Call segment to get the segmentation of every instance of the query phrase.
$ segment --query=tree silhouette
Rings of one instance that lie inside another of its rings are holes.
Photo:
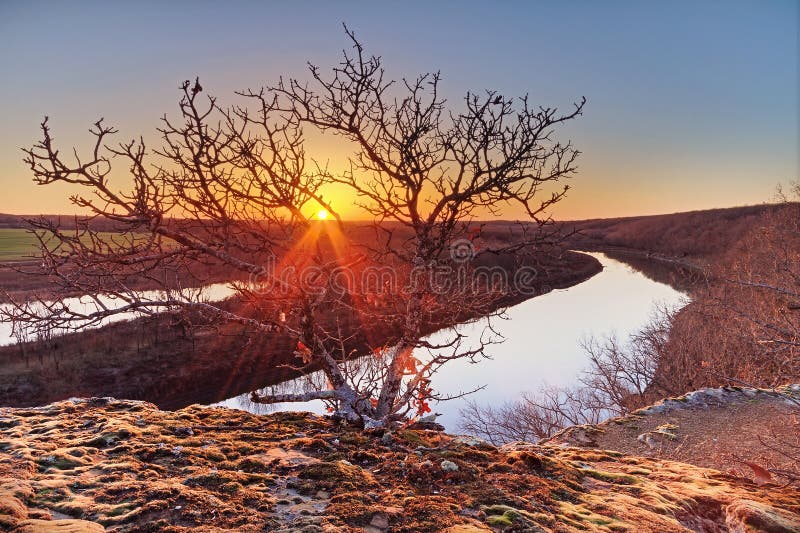
[[[313,377],[298,391],[253,393],[252,400],[262,403],[323,400],[341,417],[369,425],[381,425],[400,417],[426,414],[431,399],[443,399],[432,390],[431,378],[440,367],[458,358],[480,359],[493,339],[491,326],[471,344],[455,330],[446,341],[433,343],[424,336],[435,326],[447,326],[482,315],[497,315],[510,292],[528,290],[534,271],[520,268],[522,254],[547,244],[548,209],[569,190],[561,181],[574,175],[577,150],[554,139],[555,128],[581,114],[585,99],[566,112],[530,105],[527,98],[508,98],[496,92],[468,93],[459,109],[449,109],[440,93],[438,72],[396,82],[387,80],[380,57],[368,56],[353,33],[345,29],[353,47],[329,74],[311,64],[309,80],[287,79],[267,88],[239,92],[245,103],[222,108],[214,97],[202,98],[199,80],[182,84],[179,119],[163,118],[158,148],[148,150],[143,139],[111,145],[116,130],[99,121],[93,127],[94,146],[88,157],[67,159],[54,145],[47,119],[42,123],[43,140],[24,152],[38,184],[65,182],[81,188],[71,202],[90,213],[68,229],[51,219],[31,220],[41,245],[43,273],[56,280],[63,294],[84,294],[93,304],[92,311],[67,307],[63,302],[16,304],[9,318],[33,328],[82,329],[124,313],[173,313],[194,326],[222,328],[235,323],[254,338],[282,335],[296,339],[295,370]],[[310,131],[339,138],[351,152],[345,172],[332,172],[305,154],[304,134]],[[477,220],[500,219],[510,206],[527,217],[512,239],[492,239]],[[197,287],[209,281],[209,272],[224,271],[235,297],[213,302]],[[333,188],[353,201],[365,222],[344,222],[327,196]],[[384,333],[367,358],[352,319]],[[123,166],[132,186],[121,191],[111,170]],[[510,258],[508,269],[486,269],[494,258]],[[334,220],[314,220],[320,208],[331,214]],[[157,287],[156,291],[136,290],[140,286]]]

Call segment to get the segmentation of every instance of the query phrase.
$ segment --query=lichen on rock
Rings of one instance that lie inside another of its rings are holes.
[[[756,527],[792,527],[800,508],[796,492],[777,486],[758,487],[715,471],[680,463],[579,448],[518,444],[498,448],[475,440],[426,429],[406,429],[393,432],[387,439],[381,431],[364,432],[322,417],[301,413],[281,413],[260,416],[234,410],[193,406],[172,413],[138,401],[73,399],[39,408],[1,409],[0,494],[0,528],[12,531],[96,531],[145,532],[233,531],[428,532],[470,533],[484,531],[689,531],[700,523],[726,530],[756,531]]]

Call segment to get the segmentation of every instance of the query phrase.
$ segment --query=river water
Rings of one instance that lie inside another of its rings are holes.
[[[580,374],[588,366],[588,359],[580,344],[591,336],[600,337],[615,334],[621,341],[641,328],[648,320],[656,304],[676,307],[685,304],[686,296],[668,285],[654,281],[623,263],[609,258],[601,253],[592,253],[603,264],[603,271],[583,283],[534,298],[509,308],[504,319],[492,319],[492,328],[506,340],[488,347],[486,353],[492,357],[475,364],[465,360],[452,361],[433,377],[432,385],[434,390],[444,396],[451,396],[478,388],[482,389],[465,397],[432,405],[434,411],[442,414],[438,420],[449,432],[458,430],[459,412],[467,401],[496,406],[516,400],[525,392],[534,392],[545,386],[569,386],[575,384]],[[243,395],[223,401],[219,405],[261,413],[279,410],[306,410],[322,414],[324,407],[320,402],[269,405],[254,405]],[[459,326],[459,331],[472,339],[478,339],[486,326],[485,319]],[[445,331],[433,335],[430,340],[453,338]],[[289,383],[286,387],[291,390],[294,384]]]
[[[95,297],[85,296],[66,298],[57,302],[58,306],[68,309],[75,313],[87,315],[106,309],[121,309],[128,303],[121,298],[106,294],[101,294]],[[197,288],[189,288],[174,292],[170,295],[175,298],[184,298],[188,301],[220,301],[235,295],[236,291],[227,283],[216,283]],[[75,321],[68,327],[54,328],[49,332],[54,336],[66,334],[78,329],[90,327],[97,328],[116,322],[135,319],[141,317],[141,313],[133,312],[125,312],[112,315],[87,326],[88,321],[80,320]],[[11,322],[6,320],[0,320],[0,346],[14,344],[20,341],[20,337],[14,335],[14,329]],[[143,301],[157,301],[165,298],[165,292],[156,290],[138,292],[138,296]],[[32,302],[25,304],[31,312],[38,314],[44,314],[45,305],[39,302]],[[0,309],[14,310],[11,304],[1,304]],[[35,334],[31,333],[27,340],[35,339]],[[54,302],[48,302],[48,306]]]

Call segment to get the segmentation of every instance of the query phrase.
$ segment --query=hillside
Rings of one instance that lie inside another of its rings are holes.
[[[570,238],[572,249],[601,250],[641,271],[656,281],[667,283],[691,295],[691,301],[674,314],[660,317],[658,327],[669,330],[669,336],[659,345],[638,344],[657,370],[648,392],[633,402],[638,406],[700,388],[739,385],[769,388],[800,381],[800,295],[796,290],[800,275],[800,202],[785,203],[653,216],[563,223],[563,228],[580,230]]]
[[[582,250],[605,249],[619,249],[661,254],[677,258],[684,257],[705,258],[723,253],[739,241],[764,214],[771,213],[785,206],[785,204],[760,204],[748,206],[702,210],[667,214],[555,222],[555,227],[566,234],[573,234],[566,240],[570,246]],[[521,227],[510,221],[496,221],[482,224],[482,234],[489,239],[499,236],[504,239],[518,235]],[[25,219],[32,216],[0,214],[0,228],[28,228]],[[76,226],[74,217],[65,215],[40,215],[45,219],[59,223],[63,229],[72,229]],[[94,229],[100,231],[119,231],[119,225],[98,217],[90,223]],[[348,227],[357,227],[359,222],[348,223]]]
[[[454,437],[427,428],[368,434],[339,426],[329,419],[294,413],[259,416],[229,409],[192,407],[173,412],[161,411],[146,403],[98,398],[66,401],[38,408],[0,409],[0,523],[13,532],[44,531],[142,531],[405,532],[555,531],[708,532],[736,531],[786,533],[800,529],[800,502],[795,491],[779,486],[760,487],[712,470],[664,460],[629,456],[614,452],[522,444],[496,448],[471,438]]]
[[[570,244],[579,250],[619,248],[666,255],[676,258],[706,259],[723,254],[743,237],[763,215],[783,208],[786,204],[763,204],[759,205],[703,210],[670,214],[558,222],[564,232],[576,232],[569,240]]]

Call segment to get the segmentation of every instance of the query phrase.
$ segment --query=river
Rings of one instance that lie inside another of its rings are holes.
[[[452,361],[433,377],[433,389],[445,397],[484,387],[466,397],[435,404],[433,410],[441,414],[438,420],[448,431],[457,431],[461,410],[467,401],[496,406],[516,400],[525,392],[534,392],[545,386],[569,386],[575,384],[580,374],[588,365],[587,354],[581,349],[581,342],[593,336],[616,335],[621,341],[640,329],[648,320],[656,304],[677,307],[686,302],[686,295],[665,284],[654,281],[630,267],[601,253],[591,253],[603,264],[603,271],[584,282],[566,289],[556,290],[513,306],[507,310],[505,319],[492,319],[492,327],[506,340],[488,347],[486,352],[491,358],[473,364],[465,360]],[[279,410],[306,410],[322,414],[324,407],[320,402],[266,406],[251,404],[246,394],[222,401],[219,405],[261,413]],[[459,331],[473,339],[478,339],[486,324],[485,319],[459,326]],[[430,337],[433,341],[447,336],[448,332],[439,332]]]
[[[106,294],[101,294],[95,297],[90,296],[70,297],[56,302],[57,306],[68,309],[73,312],[87,315],[101,311],[103,307],[110,309],[119,309],[125,306],[127,302],[121,298]],[[178,299],[183,298],[190,300],[220,301],[233,296],[237,292],[227,283],[216,283],[197,288],[189,288],[173,292],[171,296]],[[48,333],[54,336],[67,334],[79,329],[98,328],[117,322],[139,318],[143,314],[131,311],[111,315],[88,325],[90,321],[84,320],[74,320],[69,327],[55,327]],[[15,344],[23,337],[15,336],[12,323],[7,320],[0,320],[0,346]],[[143,301],[158,301],[165,298],[165,292],[157,290],[137,292],[138,296]],[[43,303],[34,301],[23,304],[30,312],[38,314],[45,314],[46,307],[54,302]],[[14,307],[10,304],[1,304],[0,310],[14,311]],[[32,340],[37,336],[31,331],[25,339]]]

